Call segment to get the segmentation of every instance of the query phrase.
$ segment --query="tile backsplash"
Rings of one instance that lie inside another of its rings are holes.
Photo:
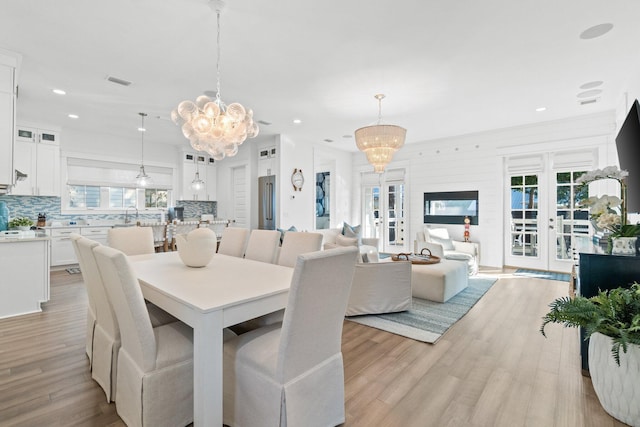
[[[54,221],[80,221],[89,219],[96,221],[124,221],[124,210],[116,212],[112,214],[61,214],[61,197],[28,196],[0,195],[0,201],[5,201],[9,210],[10,218],[21,216],[25,216],[31,218],[35,223],[39,213],[45,213],[47,218],[47,222]],[[212,214],[216,216],[217,210],[216,201],[177,201],[175,206],[184,206],[184,219],[199,219],[201,214]],[[161,217],[161,213],[146,214],[140,211],[138,219],[142,221],[160,221]],[[129,215],[134,214],[130,209]]]

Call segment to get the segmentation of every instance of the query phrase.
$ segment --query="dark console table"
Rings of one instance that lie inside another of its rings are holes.
[[[585,253],[579,253],[579,274],[578,291],[580,295],[588,298],[597,295],[599,290],[607,290],[619,287],[629,287],[634,282],[640,282],[640,256],[635,257]],[[584,336],[581,330],[581,353],[583,373],[588,373],[588,346],[589,342],[584,340]]]

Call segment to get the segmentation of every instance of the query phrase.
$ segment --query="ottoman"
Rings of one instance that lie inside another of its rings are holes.
[[[443,259],[438,264],[412,264],[412,295],[415,297],[443,303],[450,299],[468,286],[468,264],[464,261],[449,260]]]

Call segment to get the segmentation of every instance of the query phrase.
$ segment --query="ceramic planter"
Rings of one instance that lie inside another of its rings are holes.
[[[636,243],[637,237],[612,237],[612,255],[636,256]]]
[[[631,344],[629,345],[626,353],[620,350],[620,366],[617,365],[611,353],[612,343],[611,338],[599,333],[595,333],[590,336],[589,351],[589,369],[594,389],[599,400],[605,411],[615,418],[632,426],[640,426],[640,346]]]

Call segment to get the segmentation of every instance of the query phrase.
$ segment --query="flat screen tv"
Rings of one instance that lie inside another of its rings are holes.
[[[619,162],[622,170],[627,170],[630,175],[626,178],[627,188],[627,208],[629,213],[640,213],[640,104],[636,98],[616,138],[616,144]]]

